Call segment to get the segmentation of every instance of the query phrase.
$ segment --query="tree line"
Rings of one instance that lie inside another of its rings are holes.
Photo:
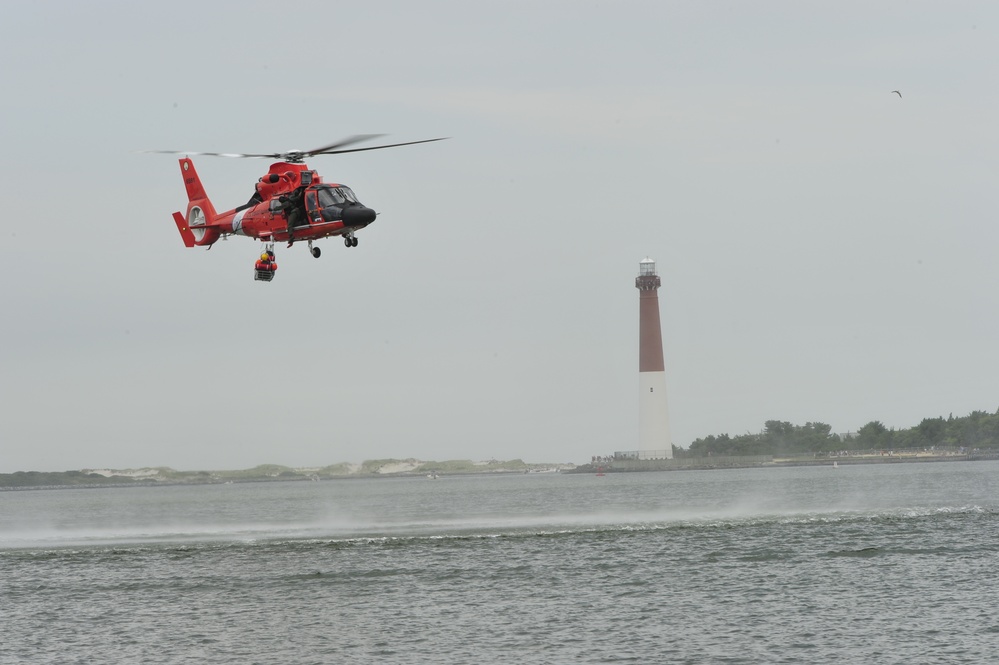
[[[761,433],[732,436],[726,434],[709,436],[695,440],[687,450],[674,448],[674,455],[684,457],[703,457],[721,455],[761,455],[784,456],[855,450],[915,449],[937,447],[960,448],[999,448],[999,411],[993,414],[982,411],[974,411],[965,417],[925,418],[916,426],[906,429],[889,428],[879,421],[871,421],[854,433],[843,435],[832,433],[830,425],[819,422],[808,422],[803,425],[796,425],[785,421],[767,420]]]

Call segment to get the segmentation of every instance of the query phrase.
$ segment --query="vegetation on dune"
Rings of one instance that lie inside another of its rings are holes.
[[[339,463],[337,464],[329,465],[318,470],[317,474],[324,477],[329,476],[331,477],[348,475],[352,473],[354,466],[348,463]]]
[[[491,460],[487,462],[475,462],[468,460],[449,460],[437,462],[432,461],[424,462],[417,468],[415,472],[424,473],[436,472],[441,473],[473,473],[506,471],[511,472],[520,472],[528,470],[531,466],[518,459],[506,461]]]
[[[362,474],[380,474],[385,467],[390,467],[402,464],[405,465],[414,465],[419,464],[419,461],[411,458],[402,460],[396,459],[389,459],[367,460],[362,463],[360,473]]]
[[[284,466],[272,464],[262,464],[247,470],[231,472],[228,473],[245,476],[258,477],[276,477],[289,472],[295,473],[293,468]]]
[[[134,484],[137,479],[127,476],[112,476],[108,477],[98,473],[79,471],[53,472],[22,471],[9,474],[0,474],[0,487],[35,487],[58,486],[80,486],[103,485]]]
[[[299,469],[273,464],[263,464],[246,470],[212,471],[179,471],[166,467],[121,471],[116,476],[90,471],[39,472],[32,471],[0,474],[0,488],[82,487],[166,484],[196,484],[285,480],[309,480],[372,476],[409,475],[434,473],[443,474],[496,472],[522,472],[533,467],[520,460],[479,462],[464,460],[451,460],[442,462],[424,461],[409,458],[368,460],[359,465],[340,463],[316,469]]]

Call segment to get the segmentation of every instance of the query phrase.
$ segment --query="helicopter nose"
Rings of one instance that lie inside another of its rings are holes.
[[[343,210],[343,221],[346,226],[363,226],[369,224],[375,220],[376,212],[369,208],[359,205],[354,205]]]

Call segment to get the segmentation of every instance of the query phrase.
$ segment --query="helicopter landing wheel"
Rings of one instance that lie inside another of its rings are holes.
[[[319,258],[321,255],[321,249],[318,247],[314,247],[310,250],[314,258]]]
[[[351,240],[351,245],[352,247],[356,247],[358,244],[358,240],[356,237],[352,237]]]

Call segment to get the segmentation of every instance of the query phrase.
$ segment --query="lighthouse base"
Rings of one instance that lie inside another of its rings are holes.
[[[669,426],[665,371],[640,372],[639,427],[639,447],[644,450],[668,450],[667,458],[672,459],[672,443]]]

